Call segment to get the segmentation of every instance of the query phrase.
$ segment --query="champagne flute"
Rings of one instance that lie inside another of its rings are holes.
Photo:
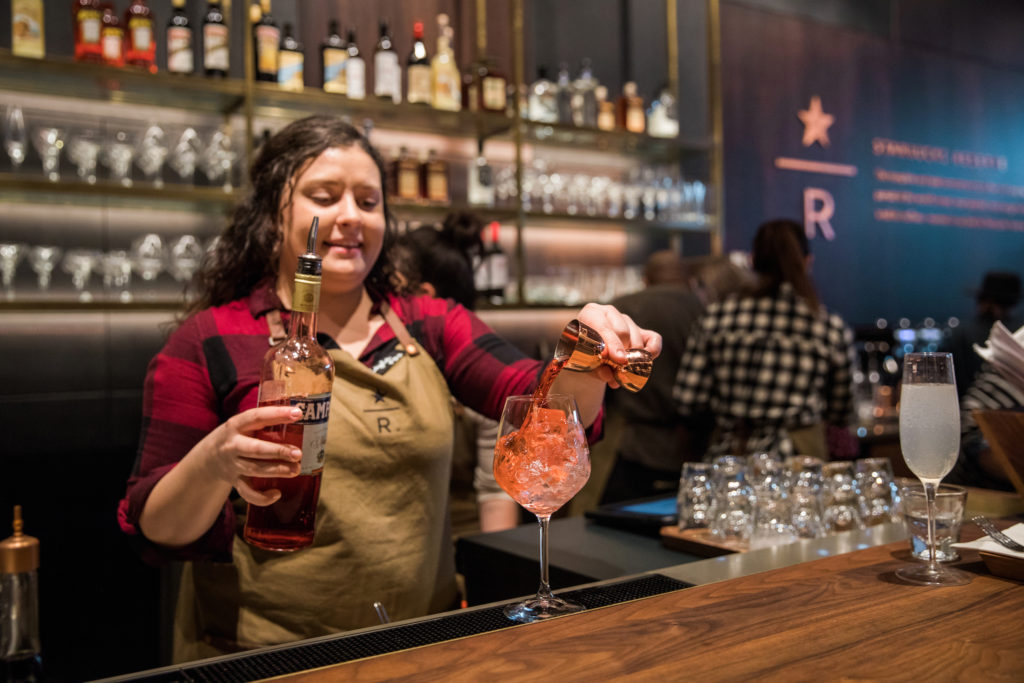
[[[581,611],[583,607],[554,596],[550,589],[548,569],[548,531],[551,515],[572,498],[586,484],[591,472],[588,446],[575,401],[570,395],[551,394],[546,396],[516,395],[507,398],[499,425],[499,434],[495,449],[494,473],[497,481],[506,492],[522,506],[536,515],[540,526],[540,585],[535,596],[522,602],[506,606],[503,613],[514,622],[527,623],[565,614]]]
[[[927,504],[929,559],[927,565],[916,564],[898,569],[895,575],[907,582],[922,585],[964,585],[970,581],[970,575],[960,570],[941,566],[936,559],[935,537],[936,514],[935,497],[939,483],[953,468],[959,452],[960,429],[959,408],[955,383],[952,353],[908,353],[904,359],[899,415],[900,444],[904,459],[909,468],[920,480],[924,488]]]

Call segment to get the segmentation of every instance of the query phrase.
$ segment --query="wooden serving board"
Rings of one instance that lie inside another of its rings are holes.
[[[983,551],[979,551],[978,554],[984,562],[988,570],[994,575],[1015,580],[1020,582],[1024,582],[1024,560],[1019,559],[1000,554]]]
[[[685,529],[681,530],[676,526],[665,526],[660,529],[660,538],[663,545],[670,549],[705,557],[712,557],[746,551],[748,548],[746,543],[723,541],[714,537],[708,529]]]

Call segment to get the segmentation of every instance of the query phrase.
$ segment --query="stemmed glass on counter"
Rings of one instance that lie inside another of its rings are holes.
[[[895,574],[906,582],[923,585],[962,585],[970,582],[970,575],[960,570],[941,566],[936,559],[936,491],[941,481],[952,469],[958,456],[960,437],[959,407],[955,383],[952,353],[907,353],[904,360],[899,416],[900,445],[906,465],[920,480],[924,488],[927,504],[929,560],[927,564],[916,564],[898,569]]]
[[[495,449],[494,474],[499,485],[514,499],[537,517],[540,527],[540,584],[536,595],[522,602],[506,606],[503,613],[514,622],[526,623],[579,611],[585,608],[552,595],[549,582],[548,563],[548,534],[551,515],[572,498],[587,482],[591,470],[588,445],[575,401],[571,396],[550,394],[545,397],[521,395],[507,397],[499,425],[499,434]]]

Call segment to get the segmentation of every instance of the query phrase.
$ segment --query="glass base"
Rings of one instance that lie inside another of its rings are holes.
[[[529,623],[567,614],[576,613],[586,609],[582,606],[554,596],[547,598],[538,595],[523,602],[509,605],[504,608],[503,612],[510,620],[520,623]]]
[[[920,585],[946,586],[965,585],[971,581],[973,575],[960,570],[948,567],[938,567],[934,570],[927,564],[919,564],[900,568],[895,572],[896,576],[905,582]]]

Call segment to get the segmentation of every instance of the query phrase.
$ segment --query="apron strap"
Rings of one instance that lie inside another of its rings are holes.
[[[419,348],[411,334],[408,331],[397,315],[386,302],[382,302],[380,308],[381,314],[384,319],[389,325],[397,338],[409,356],[416,356],[419,352]]]

